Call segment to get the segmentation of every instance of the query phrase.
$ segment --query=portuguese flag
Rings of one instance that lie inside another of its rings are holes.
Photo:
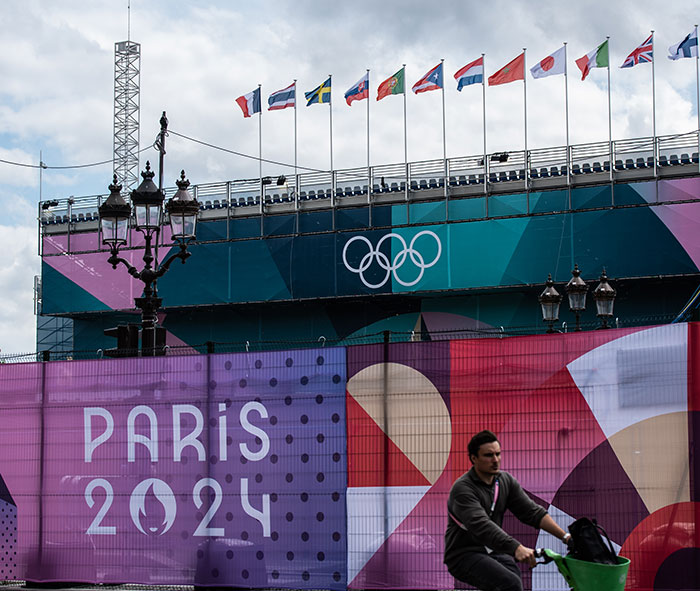
[[[381,83],[378,88],[377,101],[389,95],[396,94],[405,94],[405,85],[404,81],[405,77],[405,66],[392,76]]]

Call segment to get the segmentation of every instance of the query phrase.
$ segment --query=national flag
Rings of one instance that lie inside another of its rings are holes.
[[[242,110],[245,118],[249,117],[256,113],[261,113],[261,91],[259,86],[258,88],[251,92],[237,98],[236,101]]]
[[[533,67],[531,69],[532,76],[536,79],[553,75],[564,74],[566,69],[566,50],[564,45],[562,47],[547,57],[546,57]]]
[[[606,40],[594,50],[575,61],[576,64],[582,72],[582,80],[584,80],[590,72],[590,69],[596,67],[609,67],[609,59],[608,40]]]
[[[416,94],[424,92],[443,88],[443,63],[441,62],[424,75],[422,78],[413,85],[412,90]]]
[[[668,59],[675,60],[682,58],[694,57],[698,56],[698,46],[697,27],[679,43],[669,47],[669,54]]]
[[[481,57],[476,60],[468,64],[459,70],[454,75],[454,77],[458,83],[457,91],[461,91],[463,87],[469,85],[477,83],[483,83],[483,76],[484,72],[483,65],[483,57]]]
[[[653,60],[653,32],[646,40],[629,54],[623,63],[620,68],[632,67],[641,63],[651,63]]]
[[[270,95],[268,99],[269,110],[277,110],[284,109],[288,107],[295,107],[296,91],[296,83],[292,83],[291,85],[281,90],[275,92]]]
[[[394,94],[405,94],[405,85],[404,81],[405,77],[405,68],[403,68],[381,83],[378,88],[377,101],[378,101],[387,96]]]
[[[304,94],[307,101],[307,106],[318,103],[331,103],[331,77],[330,77],[315,89]]]
[[[524,60],[525,54],[524,52],[488,78],[489,85],[496,85],[508,83],[518,80],[524,80]]]
[[[368,99],[369,95],[369,71],[362,78],[345,93],[344,97],[349,107],[353,101],[358,100]]]

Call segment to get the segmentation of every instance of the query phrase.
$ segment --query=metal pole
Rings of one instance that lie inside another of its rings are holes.
[[[656,178],[657,170],[657,162],[658,158],[656,126],[656,115],[655,84],[655,72],[654,37],[654,31],[651,29],[652,49],[652,113],[653,135],[653,146],[654,168],[654,175]]]
[[[368,177],[369,179],[370,159],[370,122],[369,124],[370,116],[370,109],[369,82],[369,77],[370,69],[367,69],[367,87],[368,93],[366,114],[367,132],[367,159]]]
[[[330,164],[331,178],[333,174],[333,137],[332,114],[332,90],[329,100],[329,112],[330,134]],[[329,73],[330,88],[332,89],[332,77]]]
[[[614,164],[613,155],[612,132],[611,100],[610,66],[610,57],[609,36],[606,36],[606,39],[608,51],[607,82],[608,90],[608,116],[609,138],[609,149],[610,171],[610,181],[613,182],[613,172]]]
[[[699,66],[700,56],[700,50],[696,53],[696,102],[698,122],[698,166],[700,172],[700,70]],[[695,25],[695,35],[697,39],[698,33],[698,25]]]
[[[406,64],[402,65],[404,88],[403,112],[404,118],[404,161],[406,169],[408,164],[407,153],[407,126],[406,103],[406,85],[405,68]]]
[[[482,67],[483,71],[482,76],[482,112],[483,134],[483,161],[484,179],[483,186],[485,196],[488,192],[487,179],[487,138],[486,115],[486,91],[485,93],[486,83],[485,54],[482,52]]]
[[[526,63],[526,48],[523,48],[523,67],[524,111],[524,140],[526,173],[525,178],[525,186],[526,194],[529,190],[529,181],[527,172],[529,168],[528,146],[527,139],[527,88],[526,81],[527,77],[526,74],[527,70]],[[529,198],[528,196],[527,213],[529,213]]]
[[[570,160],[570,147],[569,124],[568,88],[568,65],[567,42],[564,42],[564,48],[565,68],[564,72],[565,88],[565,112],[566,134],[566,170],[567,186],[570,186],[570,169],[571,165]]]
[[[444,194],[446,198],[448,193],[447,189],[448,175],[447,165],[446,148],[446,127],[445,104],[444,74],[444,59],[441,59],[441,68],[443,76],[443,82],[441,91],[442,97],[442,121],[443,143],[443,156],[444,178]]]
[[[259,113],[259,178],[262,179],[262,126],[261,122],[262,118],[262,104]],[[261,98],[261,83],[258,86],[259,93]],[[262,97],[261,100],[262,103]]]
[[[296,87],[297,79],[294,79],[294,98],[295,96],[294,105],[294,174],[297,175],[297,108],[296,91]]]

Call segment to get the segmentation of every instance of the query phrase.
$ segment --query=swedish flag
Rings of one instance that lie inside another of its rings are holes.
[[[307,101],[307,106],[318,103],[331,103],[331,78],[329,75],[329,78],[314,90],[305,93],[305,97]]]

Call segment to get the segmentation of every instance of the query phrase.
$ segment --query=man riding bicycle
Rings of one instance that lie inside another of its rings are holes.
[[[568,544],[571,536],[562,529],[545,510],[530,499],[513,476],[500,470],[501,448],[496,435],[490,431],[481,431],[470,439],[468,451],[473,467],[454,482],[450,493],[448,503],[448,522],[445,538],[444,562],[452,576],[483,591],[523,591],[522,580],[516,561],[535,567],[535,550],[521,544],[502,529],[503,518],[507,508],[522,522],[547,532]]]

